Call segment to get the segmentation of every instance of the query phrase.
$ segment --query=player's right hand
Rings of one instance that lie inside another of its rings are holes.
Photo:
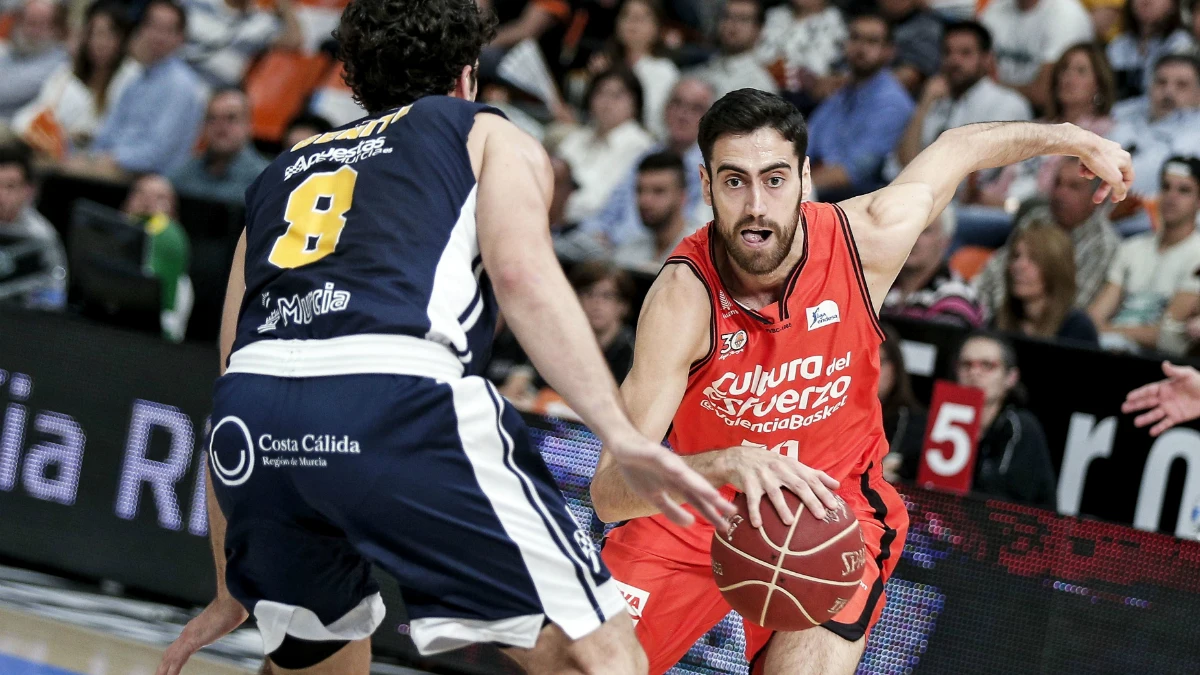
[[[1094,203],[1099,204],[1110,197],[1114,203],[1124,200],[1130,191],[1134,178],[1131,154],[1118,143],[1101,137],[1091,132],[1083,131],[1083,139],[1078,155],[1082,165],[1080,170],[1082,175],[1089,179],[1099,178],[1104,181],[1093,196]]]
[[[1134,423],[1138,428],[1154,424],[1150,431],[1151,436],[1157,436],[1175,425],[1200,417],[1200,372],[1189,366],[1176,366],[1164,360],[1162,367],[1166,379],[1140,387],[1130,392],[1122,406],[1123,413],[1148,410],[1135,418]]]
[[[667,448],[634,433],[627,440],[607,443],[606,449],[617,465],[626,483],[634,493],[656,507],[672,522],[683,527],[690,526],[694,520],[691,514],[677,503],[674,494],[690,504],[708,521],[718,529],[728,527],[727,518],[736,510],[710,482],[686,464],[683,459]]]
[[[221,594],[197,616],[189,622],[180,635],[166,650],[155,675],[178,675],[186,663],[195,652],[222,637],[238,627],[246,620],[248,613],[242,605],[226,592]]]
[[[791,525],[794,518],[784,499],[781,488],[786,487],[795,494],[817,519],[822,519],[826,516],[825,508],[838,509],[838,502],[832,491],[839,487],[839,482],[822,471],[815,469],[773,451],[754,446],[736,446],[723,452],[723,459],[726,464],[726,480],[746,495],[751,525],[756,528],[761,527],[760,502],[765,494],[771,502],[785,524]]]

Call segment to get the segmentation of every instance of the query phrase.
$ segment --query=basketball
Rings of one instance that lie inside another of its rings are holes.
[[[749,621],[773,630],[795,631],[808,629],[828,621],[844,607],[858,590],[866,559],[866,551],[858,521],[839,496],[837,510],[827,510],[825,518],[820,520],[812,516],[796,495],[784,488],[783,494],[796,519],[793,525],[785,525],[771,502],[765,496],[761,503],[762,529],[751,527],[746,497],[739,493],[734,500],[737,511],[728,530],[715,532],[711,545],[712,569],[717,586],[732,608]]]

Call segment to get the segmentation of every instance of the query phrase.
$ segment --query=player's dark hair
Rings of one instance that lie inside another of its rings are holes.
[[[590,113],[592,101],[599,86],[609,79],[618,79],[634,99],[634,119],[644,127],[646,122],[643,118],[644,110],[644,91],[640,81],[630,68],[622,66],[614,66],[595,75],[589,84],[585,94],[584,108]]]
[[[951,34],[962,32],[963,33],[968,33],[975,37],[979,48],[984,53],[991,53],[993,46],[993,40],[989,30],[979,22],[970,20],[964,20],[951,23],[944,30],[942,41],[943,46]]]
[[[18,140],[0,144],[0,168],[14,165],[21,169],[25,183],[31,183],[33,180],[32,153],[28,146]]]
[[[608,261],[592,261],[579,264],[573,267],[568,275],[568,280],[577,294],[582,292],[607,279],[612,279],[623,302],[632,306],[636,297],[636,286],[628,273]]]
[[[424,96],[445,95],[452,91],[463,67],[476,65],[483,48],[495,34],[496,20],[493,14],[481,10],[474,0],[354,0],[345,9],[333,37],[339,42],[339,58],[344,64],[344,80],[355,98],[370,114],[409,104]]]
[[[162,6],[172,11],[176,14],[178,21],[178,31],[186,36],[187,30],[187,13],[181,4],[173,0],[150,0],[145,6],[139,18],[137,25],[138,29],[144,27],[149,18],[151,8],[155,6]]]
[[[1193,70],[1198,81],[1200,81],[1200,57],[1186,53],[1171,53],[1160,58],[1155,62],[1154,71],[1155,73],[1164,66],[1174,64],[1182,64],[1188,66]]]
[[[710,163],[713,147],[718,139],[726,134],[746,135],[762,128],[772,128],[794,145],[796,154],[802,165],[807,150],[808,132],[804,118],[796,106],[777,95],[756,89],[745,88],[728,93],[712,105],[700,120],[698,140],[705,164],[711,176],[712,169]]]
[[[676,153],[669,151],[663,151],[648,155],[640,162],[637,169],[638,173],[653,171],[672,171],[677,175],[680,188],[686,187],[686,171],[681,157]]]

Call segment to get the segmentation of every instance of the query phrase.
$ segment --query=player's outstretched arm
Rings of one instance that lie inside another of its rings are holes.
[[[671,499],[671,494],[681,494],[706,518],[719,525],[732,510],[712,485],[674,454],[638,433],[629,419],[587,319],[554,254],[549,230],[548,211],[553,182],[549,160],[539,143],[499,116],[480,114],[468,142],[473,158],[481,157],[477,202],[478,234],[482,258],[506,321],[542,376],[587,423],[613,455],[626,482],[637,495],[655,504],[674,521],[684,525],[691,523],[692,516]]]
[[[1153,424],[1150,430],[1151,436],[1157,436],[1174,426],[1200,417],[1200,372],[1189,366],[1176,366],[1164,360],[1162,366],[1166,379],[1143,386],[1130,392],[1122,406],[1122,413],[1146,411],[1136,417],[1134,422],[1137,427],[1144,427]]]
[[[206,481],[206,503],[211,547],[214,559],[216,582],[216,597],[198,616],[189,622],[180,635],[165,651],[155,675],[177,675],[195,652],[222,637],[242,624],[248,616],[246,609],[229,594],[225,582],[226,559],[224,552],[226,522],[213,492],[211,470]],[[223,309],[219,343],[220,361],[219,372],[224,374],[236,333],[236,324],[245,290],[244,269],[246,239],[243,231],[236,248]],[[208,472],[207,461],[204,470]]]
[[[943,132],[936,141],[916,156],[890,185],[867,195],[847,200],[841,204],[850,221],[877,311],[920,233],[950,202],[959,184],[972,172],[1004,166],[1042,155],[1064,155],[1081,158],[1086,176],[1103,178],[1104,184],[1093,198],[1098,203],[1109,197],[1116,201],[1124,199],[1133,181],[1131,158],[1119,145],[1071,124],[1042,124],[1026,122],[993,122],[963,126]]]

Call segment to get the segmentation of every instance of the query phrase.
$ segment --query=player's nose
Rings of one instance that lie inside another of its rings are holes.
[[[749,198],[746,207],[748,215],[757,217],[766,215],[766,211],[765,188],[760,184],[753,184],[751,188]]]

